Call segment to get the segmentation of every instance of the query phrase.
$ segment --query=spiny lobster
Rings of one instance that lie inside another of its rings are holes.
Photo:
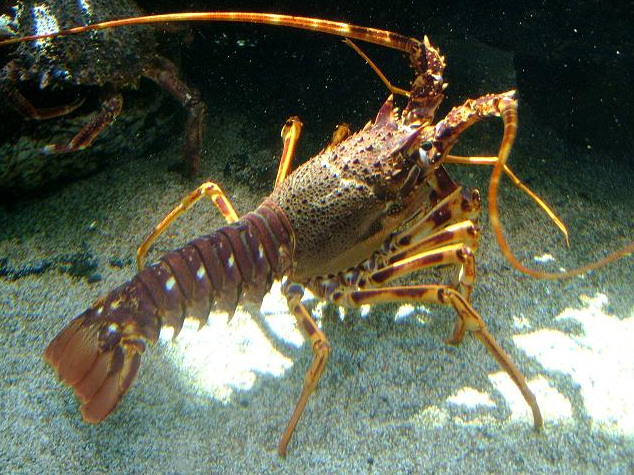
[[[497,190],[503,172],[540,204],[565,234],[565,228],[546,204],[519,181],[505,164],[517,130],[517,104],[514,91],[486,95],[453,108],[444,119],[434,124],[434,113],[444,97],[444,59],[426,37],[421,41],[394,33],[319,19],[250,13],[223,12],[162,15],[113,21],[44,36],[49,37],[129,24],[187,20],[243,21],[276,24],[320,31],[388,46],[408,54],[416,76],[409,92],[389,87],[408,96],[407,106],[399,114],[390,95],[374,119],[356,134],[340,125],[328,146],[305,164],[290,172],[295,148],[302,126],[298,118],[289,118],[282,131],[284,147],[273,192],[255,210],[239,217],[218,185],[207,182],[190,194],[161,222],[138,249],[139,272],[131,280],[96,301],[91,307],[72,321],[49,345],[43,356],[81,400],[81,412],[86,422],[99,422],[111,413],[135,379],[147,342],[155,342],[163,325],[173,326],[177,335],[186,317],[194,317],[204,324],[213,305],[231,315],[242,301],[261,302],[274,279],[284,279],[282,287],[290,309],[310,341],[314,354],[301,395],[277,449],[283,456],[296,426],[325,368],[330,352],[329,341],[301,301],[305,289],[338,305],[355,306],[385,302],[437,303],[454,307],[458,317],[449,344],[459,344],[467,331],[480,340],[518,387],[532,411],[535,429],[543,425],[540,409],[521,372],[487,330],[484,320],[469,302],[475,278],[475,256],[479,231],[475,223],[481,208],[480,194],[454,183],[443,166],[446,162],[494,165],[489,190],[489,207],[492,225],[503,253],[516,268],[539,278],[563,278],[597,268],[634,250],[633,243],[601,260],[561,275],[528,270],[514,257],[503,236],[498,217]],[[145,268],[146,255],[153,241],[179,216],[202,197],[210,197],[230,224],[196,239]],[[477,121],[500,116],[505,128],[497,157],[458,157],[449,153],[461,134]],[[454,285],[417,285],[385,286],[390,282],[425,268],[448,264],[458,267]]]

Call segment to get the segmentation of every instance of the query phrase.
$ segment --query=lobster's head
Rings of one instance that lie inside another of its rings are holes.
[[[441,156],[434,145],[435,127],[430,124],[410,124],[405,110],[399,119],[390,97],[384,104],[378,114],[372,128],[380,130],[389,144],[379,142],[381,153],[380,166],[377,166],[377,161],[373,162],[373,173],[364,177],[365,182],[371,184],[374,197],[380,201],[385,209],[380,219],[386,228],[396,228],[428,205],[429,184],[428,177],[434,173],[440,164]]]
[[[425,144],[433,138],[434,128],[430,126],[409,126],[399,117],[390,97],[381,108],[375,120],[359,132],[328,148],[292,173],[271,196],[284,212],[294,230],[296,239],[294,279],[301,280],[311,276],[332,274],[357,265],[378,249],[393,231],[427,204],[429,189],[426,178],[436,169]]]

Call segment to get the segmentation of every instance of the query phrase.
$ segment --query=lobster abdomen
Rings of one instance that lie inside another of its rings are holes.
[[[88,309],[72,321],[47,347],[43,357],[57,372],[62,381],[72,387],[82,404],[80,410],[86,422],[99,422],[111,413],[135,379],[147,341],[156,342],[163,325],[174,327],[176,336],[180,330],[186,317],[194,317],[204,324],[213,305],[232,316],[239,301],[246,300],[260,303],[274,280],[285,274],[290,266],[292,250],[292,233],[284,215],[273,203],[266,202],[253,212],[249,213],[232,225],[226,226],[211,234],[194,240],[181,249],[171,252],[152,265],[142,270],[131,280],[98,300]]]

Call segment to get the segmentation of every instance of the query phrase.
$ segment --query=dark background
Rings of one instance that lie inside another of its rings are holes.
[[[634,24],[634,1],[568,1],[512,2],[497,0],[478,2],[447,0],[440,2],[396,1],[369,1],[361,2],[320,2],[319,7],[307,7],[291,1],[269,2],[189,1],[176,6],[174,2],[138,2],[146,11],[157,12],[209,10],[249,10],[322,17],[390,30],[420,38],[425,34],[444,51],[442,40],[464,38],[468,41],[477,41],[512,54],[521,100],[545,123],[572,142],[614,152],[628,149],[634,137],[634,108],[631,103],[634,65],[632,28]],[[300,110],[292,109],[292,99],[287,113],[301,114],[304,107],[326,114],[329,106],[346,109],[347,105],[336,106],[332,103],[344,100],[360,108],[356,95],[373,104],[362,112],[366,118],[376,109],[374,93],[385,94],[373,76],[353,53],[332,38],[304,32],[284,31],[266,26],[218,24],[201,28],[197,25],[191,27],[193,39],[182,68],[208,94],[217,86],[225,89],[223,94],[210,99],[210,108],[224,101],[241,104],[270,98],[267,109],[275,109],[282,96],[297,99]],[[447,79],[450,83],[449,98],[497,91],[453,79],[459,69],[461,78],[478,69],[479,58],[462,55],[457,51],[447,55]],[[398,66],[388,74],[393,81],[404,85],[410,77],[406,61],[400,63],[393,52],[379,51],[363,46],[384,69],[390,70],[390,61]],[[255,42],[255,47],[235,48],[228,40],[225,45],[209,43],[219,32],[251,39]],[[308,96],[294,93],[309,88],[315,92]],[[326,95],[337,88],[341,94]],[[384,52],[392,59],[383,62]],[[250,94],[252,88],[258,89],[255,96]],[[260,114],[263,110],[254,108],[253,113]]]
[[[622,1],[474,2],[447,0],[440,2],[397,1],[325,2],[310,7],[287,1],[275,2],[196,1],[178,2],[139,0],[138,4],[148,13],[217,10],[259,11],[319,17],[394,31],[419,38],[427,34],[446,56],[447,97],[437,117],[469,97],[518,87],[520,100],[520,121],[528,116],[573,146],[605,152],[607,158],[631,169],[634,162],[630,149],[634,136],[633,77],[634,65],[632,29],[634,22],[634,2]],[[209,117],[241,122],[242,130],[257,145],[272,149],[279,147],[278,131],[288,116],[299,115],[305,123],[305,148],[300,157],[307,158],[323,146],[337,123],[348,122],[356,129],[373,117],[387,94],[386,88],[352,50],[332,36],[264,25],[200,24],[157,26],[162,53],[177,62],[188,83],[198,88],[207,104]],[[401,53],[373,46],[361,45],[394,83],[405,88],[413,77],[407,61]],[[239,152],[221,165],[227,173],[252,179],[255,164]],[[0,134],[0,142],[18,134],[20,120],[5,106],[0,109],[4,132]],[[165,132],[165,140],[182,140],[183,111],[177,111],[173,131]],[[211,127],[221,128],[224,124],[210,119]],[[267,165],[267,176],[274,172],[275,164]],[[1,50],[0,61],[6,62],[7,50]]]

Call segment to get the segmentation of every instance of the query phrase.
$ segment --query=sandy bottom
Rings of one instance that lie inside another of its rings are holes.
[[[527,377],[542,407],[545,429],[537,434],[520,394],[479,343],[469,336],[459,348],[442,343],[452,330],[454,316],[450,308],[380,306],[341,315],[335,307],[311,304],[334,348],[328,368],[297,430],[285,460],[276,455],[276,446],[300,391],[311,353],[277,295],[266,299],[262,310],[246,308],[227,325],[225,317],[213,316],[201,333],[186,329],[174,344],[166,338],[146,353],[137,381],[114,414],[98,426],[82,423],[72,391],[61,386],[40,356],[46,345],[68,321],[101,295],[133,276],[135,250],[145,234],[196,184],[165,170],[179,155],[177,146],[161,155],[130,163],[69,186],[45,198],[0,210],[0,362],[1,414],[0,465],[6,473],[366,473],[370,472],[415,473],[426,471],[531,472],[630,472],[634,470],[634,357],[634,294],[631,280],[634,269],[631,257],[600,271],[563,282],[540,282],[512,270],[497,249],[484,211],[474,302],[493,334]],[[514,170],[558,211],[572,233],[570,250],[554,227],[526,197],[506,183],[502,198],[503,220],[513,247],[524,261],[539,269],[574,268],[632,240],[634,204],[630,169],[622,169],[615,157],[604,157],[590,150],[573,149],[523,118],[520,141],[511,158]],[[242,213],[263,198],[214,169],[212,159],[241,147],[248,153],[259,153],[224,125],[225,135],[208,140],[203,176],[219,182]],[[206,202],[181,219],[156,246],[154,257],[222,224],[212,205]],[[456,166],[449,171],[464,185],[485,189],[489,171]],[[494,144],[499,130],[483,128],[477,142]],[[463,153],[476,153],[475,139],[464,139]],[[279,125],[271,125],[270,134],[279,134]]]

